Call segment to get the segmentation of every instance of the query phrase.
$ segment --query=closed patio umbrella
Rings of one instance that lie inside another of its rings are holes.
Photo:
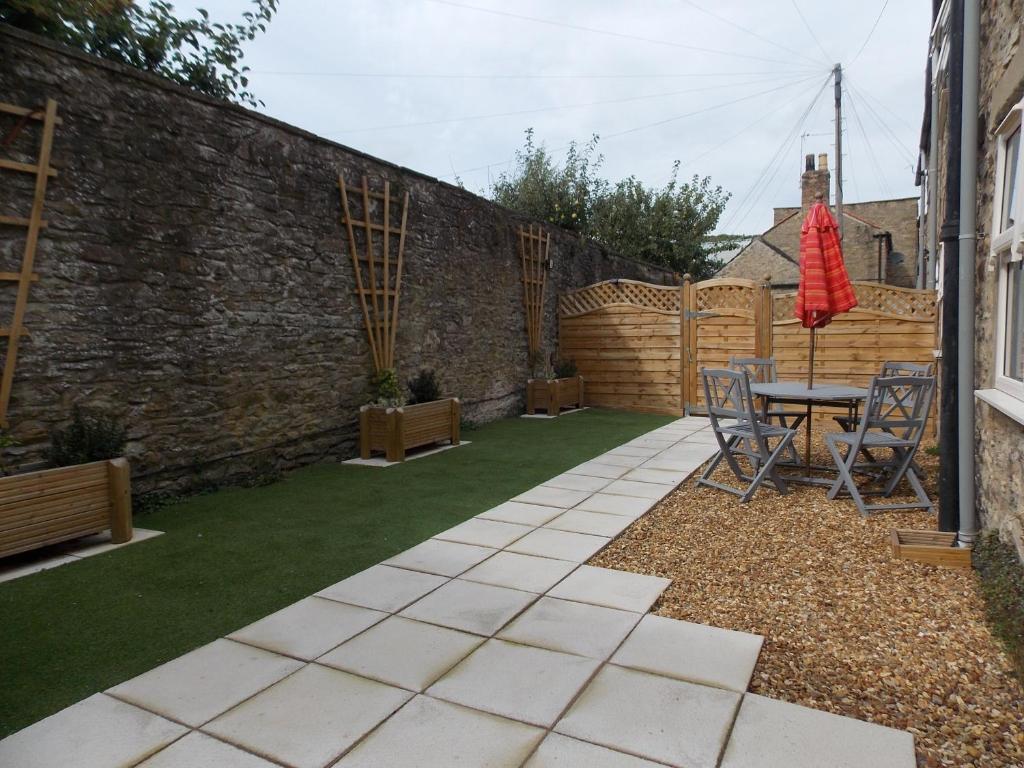
[[[802,225],[800,245],[800,280],[795,303],[795,315],[810,332],[808,388],[813,388],[815,341],[815,331],[829,323],[835,315],[848,311],[858,305],[843,259],[836,221],[825,204],[819,201],[812,205]]]

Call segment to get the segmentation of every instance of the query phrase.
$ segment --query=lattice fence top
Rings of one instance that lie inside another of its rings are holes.
[[[703,311],[727,309],[733,309],[754,312],[758,295],[757,288],[752,284],[733,282],[708,281],[695,284],[696,311]]]
[[[634,306],[647,310],[667,314],[677,314],[681,311],[680,288],[676,286],[663,286],[628,280],[613,280],[599,283],[561,295],[559,299],[559,311],[562,318],[582,315],[610,306]]]
[[[908,320],[934,321],[936,317],[936,291],[904,288],[863,281],[853,281],[854,290],[858,300],[858,306],[853,312],[870,312]],[[773,304],[773,320],[777,322],[794,319],[795,293],[775,294]]]

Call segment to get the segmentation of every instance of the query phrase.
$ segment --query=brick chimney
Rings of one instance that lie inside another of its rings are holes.
[[[822,153],[817,156],[817,169],[815,165],[815,159],[813,154],[805,155],[805,170],[801,178],[801,206],[804,211],[809,210],[810,206],[820,197],[824,203],[829,204],[830,192],[830,172],[828,166],[827,154]]]

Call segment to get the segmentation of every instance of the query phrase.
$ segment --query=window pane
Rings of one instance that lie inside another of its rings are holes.
[[[1007,264],[1006,329],[1006,341],[1003,376],[1024,382],[1024,260]]]
[[[1000,224],[999,231],[1004,232],[1014,224],[1013,214],[1013,207],[1016,193],[1017,173],[1017,166],[1020,149],[1021,127],[1018,127],[1011,136],[1007,138],[1003,172],[1002,206],[1000,216]]]

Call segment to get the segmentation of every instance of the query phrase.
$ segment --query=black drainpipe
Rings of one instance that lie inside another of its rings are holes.
[[[942,356],[939,407],[940,419],[939,449],[940,453],[938,530],[953,532],[959,529],[958,448],[959,444],[957,388],[958,344],[957,338],[959,278],[958,271],[960,188],[963,58],[963,0],[952,0],[950,24],[949,93],[947,161],[945,184],[945,220],[941,226],[943,290],[941,323],[942,335]]]

